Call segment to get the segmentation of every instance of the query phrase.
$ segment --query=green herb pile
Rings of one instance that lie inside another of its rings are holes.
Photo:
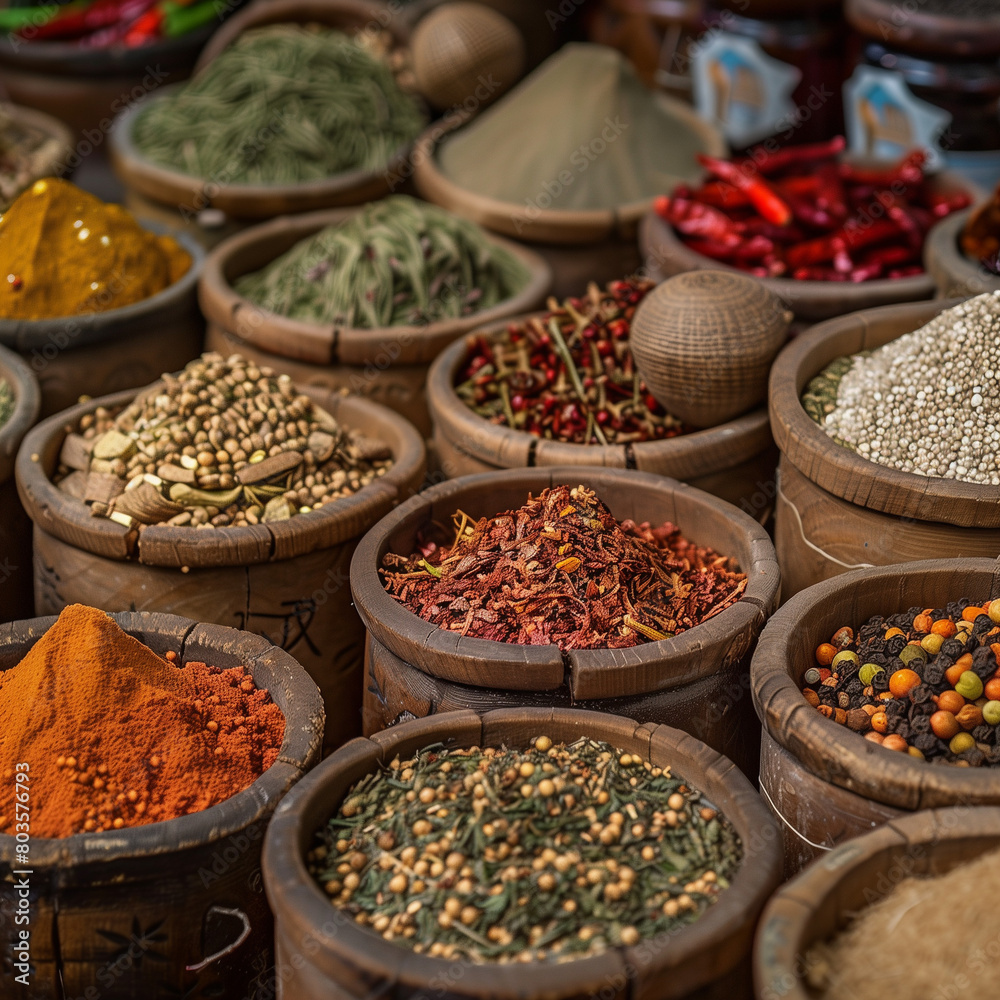
[[[394,155],[416,137],[426,120],[417,102],[399,88],[388,65],[374,57],[344,33],[285,24],[247,31],[198,75],[175,92],[155,98],[135,122],[132,138],[139,150],[153,162],[219,184],[287,184],[322,179],[350,170],[382,170]]]
[[[529,750],[429,747],[362,779],[353,787],[307,857],[309,868],[335,904],[350,913],[356,922],[417,953],[476,961],[566,961],[671,932],[700,918],[740,867],[743,850],[733,826],[682,778],[602,742],[582,738],[569,746],[539,735]]]
[[[521,290],[530,278],[528,268],[512,254],[491,241],[480,227],[429,204],[404,196],[395,196],[369,204],[345,222],[328,227],[302,241],[261,270],[241,277],[235,284],[236,291],[256,304],[279,315],[320,323],[335,323],[357,328],[372,328],[425,323],[469,315],[493,306]]]
[[[5,379],[0,379],[0,427],[6,424],[13,412],[15,405],[15,399],[12,388]]]

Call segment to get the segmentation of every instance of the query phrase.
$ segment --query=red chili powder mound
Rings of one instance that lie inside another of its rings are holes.
[[[284,735],[285,719],[266,691],[258,690],[245,667],[223,669],[192,661],[178,668],[174,652],[164,659],[122,630],[107,614],[89,607],[72,604],[18,664],[0,674],[0,833],[15,834],[15,766],[27,762],[30,834],[35,837],[54,838],[164,821],[209,808],[248,787],[277,758]]]

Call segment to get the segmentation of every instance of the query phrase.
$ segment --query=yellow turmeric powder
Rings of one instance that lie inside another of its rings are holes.
[[[149,298],[177,281],[191,266],[191,257],[172,237],[156,235],[144,229],[123,207],[106,203],[64,180],[47,177],[23,192],[0,218],[0,318],[36,320],[108,311]]]

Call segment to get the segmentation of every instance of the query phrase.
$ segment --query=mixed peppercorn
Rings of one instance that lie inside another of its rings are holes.
[[[971,204],[965,191],[946,191],[928,182],[923,170],[927,154],[917,149],[893,166],[865,167],[838,159],[846,141],[838,136],[828,142],[792,147],[773,152],[758,148],[731,162],[700,155],[698,159],[710,176],[698,189],[683,185],[655,201],[655,212],[671,225],[690,249],[759,277],[789,277],[796,280],[862,282],[878,278],[895,279],[920,274],[923,243],[929,229],[939,219]]]
[[[541,437],[577,444],[620,444],[669,438],[685,432],[682,422],[665,411],[647,390],[637,372],[629,345],[630,324],[637,306],[654,285],[651,281],[631,279],[611,282],[604,291],[591,282],[585,296],[560,302],[550,297],[547,313],[510,325],[497,338],[473,337],[457,379],[456,394],[470,409],[487,420]]]
[[[942,608],[915,608],[888,617],[874,616],[856,632],[846,625],[815,650],[816,665],[805,670],[803,695],[823,715],[859,733],[878,745],[932,762],[968,766],[1000,764],[1000,743],[997,739],[1000,706],[1000,600],[987,601],[983,606],[963,598]]]

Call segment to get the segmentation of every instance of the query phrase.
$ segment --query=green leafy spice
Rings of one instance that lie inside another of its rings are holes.
[[[570,960],[665,933],[697,920],[728,885],[742,861],[742,845],[731,823],[679,776],[601,741],[582,739],[566,746],[539,735],[529,750],[428,747],[406,762],[398,759],[355,784],[307,857],[311,871],[333,900],[360,924],[417,953],[482,961]]]
[[[135,122],[132,138],[141,152],[153,162],[220,184],[246,183],[287,184],[326,178],[348,170],[380,170],[419,133],[426,119],[415,100],[399,88],[388,65],[368,53],[361,45],[342,33],[285,24],[247,31],[197,76],[174,93],[155,98]]]
[[[5,379],[0,379],[0,428],[10,419],[13,412],[15,404],[15,398],[11,387]]]
[[[300,243],[259,271],[241,277],[234,285],[238,292],[268,311],[302,320],[364,328],[417,324],[465,316],[494,306],[522,289],[530,278],[527,267],[511,253],[492,242],[478,225],[458,218],[436,207],[402,195],[369,204],[342,224],[330,226]]]

